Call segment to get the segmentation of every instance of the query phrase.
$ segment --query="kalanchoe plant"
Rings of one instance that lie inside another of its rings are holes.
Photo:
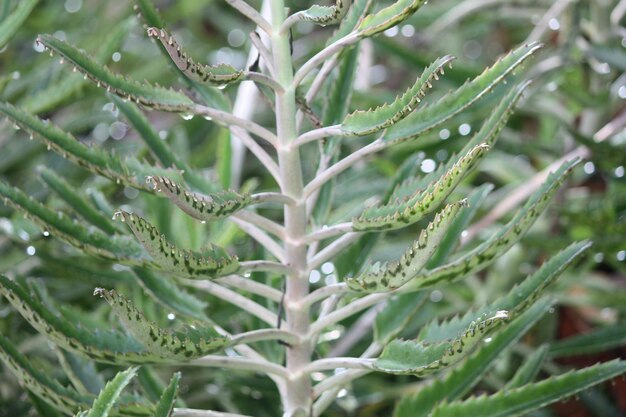
[[[528,84],[517,72],[541,47],[539,43],[522,44],[457,89],[432,100],[428,95],[454,60],[450,55],[433,61],[397,99],[368,110],[350,111],[361,42],[405,22],[426,3],[419,0],[399,0],[382,6],[370,0],[344,1],[294,12],[281,0],[270,0],[265,14],[241,0],[225,1],[258,26],[251,36],[259,57],[250,68],[199,64],[184,51],[148,0],[136,0],[135,9],[185,87],[178,90],[116,74],[87,53],[54,36],[42,35],[36,40],[64,62],[108,92],[122,114],[139,133],[157,164],[83,145],[73,135],[21,107],[1,102],[0,112],[25,131],[73,163],[118,185],[138,189],[154,200],[167,200],[200,225],[230,219],[261,246],[266,259],[247,254],[236,257],[230,248],[211,243],[205,250],[180,249],[153,224],[158,222],[128,209],[107,213],[107,204],[86,199],[52,170],[41,170],[42,180],[71,206],[77,218],[60,213],[2,180],[0,190],[3,200],[58,240],[73,246],[84,257],[115,265],[120,277],[130,271],[150,296],[190,320],[174,329],[163,326],[162,314],[146,309],[104,282],[93,293],[106,302],[125,330],[93,320],[81,319],[76,311],[57,305],[39,283],[0,275],[0,293],[28,323],[58,347],[64,364],[86,357],[100,363],[128,366],[104,386],[88,390],[78,373],[69,376],[74,386],[69,388],[40,370],[4,336],[0,336],[0,358],[41,405],[68,414],[95,416],[219,416],[219,412],[189,409],[177,404],[179,372],[156,398],[122,395],[123,388],[149,365],[247,370],[268,376],[275,383],[283,416],[320,416],[332,404],[341,390],[358,378],[373,372],[437,379],[413,396],[404,398],[396,410],[397,416],[518,416],[626,372],[624,361],[612,361],[532,383],[545,352],[535,355],[535,369],[522,369],[505,389],[489,396],[467,397],[501,352],[518,341],[553,305],[543,292],[591,246],[581,241],[564,248],[504,295],[459,317],[427,320],[416,335],[405,332],[424,305],[426,289],[442,288],[486,268],[520,240],[547,206],[579,161],[568,160],[555,170],[508,222],[471,250],[451,254],[490,188],[484,185],[460,199],[456,190],[493,147]],[[374,204],[362,205],[350,221],[328,225],[335,179],[355,165],[392,147],[416,141],[488,95],[495,99],[491,113],[459,152],[426,176],[416,176],[411,157]],[[263,165],[275,183],[273,191],[222,190],[161,140],[142,110],[164,111],[203,117],[227,128]],[[321,350],[323,332],[370,309],[374,341],[356,357],[336,357]],[[230,111],[219,87],[253,81],[263,93],[276,118],[266,126]],[[299,21],[338,26],[324,47],[302,63],[292,57],[292,27]],[[182,288],[197,288],[254,316],[256,327],[232,333],[228,323],[206,317],[204,304]],[[383,233],[409,227],[419,230],[410,246],[387,262],[373,262],[372,248]],[[313,287],[309,279],[312,271],[347,254],[354,248],[358,251],[341,282]],[[34,2],[24,2],[0,29],[0,41],[24,20]],[[270,216],[258,207],[279,206],[283,215]],[[305,171],[312,158],[317,166],[314,176]],[[349,143],[354,150],[344,156],[341,143]],[[267,356],[267,345],[281,353]],[[260,271],[273,279],[257,279]]]

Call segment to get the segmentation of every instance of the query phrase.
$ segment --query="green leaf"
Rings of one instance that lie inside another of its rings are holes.
[[[77,391],[84,394],[96,395],[100,392],[104,385],[104,381],[96,369],[95,364],[91,361],[60,348],[56,347],[57,357],[67,376]]]
[[[308,21],[323,26],[339,23],[345,16],[349,9],[351,0],[336,0],[334,6],[327,6],[313,5],[308,9],[294,14],[301,20]]]
[[[136,215],[123,211],[117,211],[114,216],[122,219],[129,227],[153,259],[154,263],[163,270],[194,278],[203,277],[215,277],[229,274],[234,272],[240,267],[236,257],[228,255],[225,250],[213,245],[204,250],[202,254],[179,249],[167,241],[164,235],[160,234],[156,228],[144,219]]]
[[[190,112],[194,105],[193,101],[180,92],[130,80],[113,73],[107,68],[99,64],[92,58],[73,46],[50,35],[40,35],[37,40],[51,50],[61,55],[85,75],[98,85],[119,96],[136,102],[150,108],[179,112]]]
[[[439,284],[453,282],[483,269],[499,256],[510,248],[525,234],[549,203],[550,199],[556,192],[575,166],[579,163],[579,159],[563,163],[555,172],[550,174],[546,181],[529,199],[523,208],[517,212],[513,219],[478,247],[455,260],[432,270],[421,273],[405,286],[405,290],[417,290]]]
[[[109,413],[120,395],[125,386],[129,383],[136,374],[138,368],[132,367],[124,371],[119,372],[112,380],[108,382],[95,400],[87,416],[88,417],[108,417]]]
[[[554,342],[550,347],[550,357],[564,357],[591,354],[602,352],[622,346],[626,343],[626,325],[622,323],[604,327],[593,330],[587,333],[581,334]]]
[[[462,396],[479,383],[482,378],[491,368],[493,363],[502,352],[517,342],[547,312],[551,305],[550,301],[546,299],[537,303],[494,335],[489,343],[484,343],[477,350],[458,366],[451,370],[444,378],[433,380],[432,384],[425,386],[415,394],[402,397],[394,410],[393,417],[428,417],[435,406],[445,401],[452,401]]]
[[[42,166],[40,173],[41,177],[49,187],[53,190],[75,211],[86,220],[108,234],[115,234],[118,230],[114,227],[109,218],[96,209],[93,205],[80,194],[76,192],[76,188],[71,185],[53,171]]]
[[[133,272],[139,285],[156,301],[165,307],[171,308],[175,312],[200,320],[207,320],[204,311],[207,307],[207,303],[186,292],[179,287],[174,280],[162,277],[147,269],[141,268],[133,268]]]
[[[170,417],[172,411],[175,404],[178,393],[179,388],[179,384],[181,376],[180,372],[176,372],[172,377],[169,384],[163,393],[156,407],[155,417]]]
[[[186,76],[195,81],[206,83],[210,85],[219,86],[234,82],[239,81],[244,77],[244,72],[226,64],[221,64],[213,66],[197,64],[183,51],[173,36],[172,36],[162,28],[150,27],[147,30],[147,34],[151,37],[158,39],[165,49],[171,59],[175,64]]]
[[[461,333],[453,339],[426,344],[422,341],[393,340],[384,350],[380,357],[374,362],[374,369],[393,374],[410,374],[421,377],[443,369],[453,365],[469,354],[487,334],[509,319],[507,311],[499,311],[489,316],[484,316],[473,322]]]
[[[339,27],[327,41],[326,44],[327,46],[348,35],[356,29],[365,15],[370,10],[373,0],[353,0],[351,5],[348,11],[342,20]]]
[[[200,357],[220,350],[227,346],[230,339],[217,333],[213,327],[205,327],[185,326],[183,331],[172,331],[161,328],[155,323],[146,319],[142,312],[137,309],[130,301],[113,290],[109,291],[99,288],[94,291],[94,295],[98,295],[109,303],[116,315],[120,318],[127,328],[143,345],[151,353],[162,358],[184,361]]]
[[[176,183],[167,178],[160,176],[152,176],[147,179],[152,185],[157,193],[162,193],[182,210],[189,215],[194,218],[205,222],[227,217],[236,212],[242,209],[251,203],[250,195],[248,193],[240,194],[234,191],[227,190],[206,195],[195,193],[184,189]]]
[[[516,389],[500,391],[496,394],[487,396],[475,397],[462,401],[439,405],[432,413],[431,417],[452,417],[469,416],[494,417],[513,417],[523,415],[529,412],[573,395],[583,390],[620,375],[626,372],[626,361],[615,360],[574,371],[535,383],[525,385]]]
[[[21,0],[17,5],[16,9],[0,23],[0,49],[4,48],[7,43],[15,34],[26,20],[38,2],[38,0]]]
[[[542,365],[549,353],[550,345],[544,344],[538,348],[525,358],[513,377],[508,382],[504,388],[508,390],[520,387],[533,381],[541,369]]]
[[[384,308],[376,316],[374,324],[374,340],[382,345],[386,345],[392,339],[398,336],[402,331],[411,321],[423,305],[427,298],[426,292],[419,292],[421,293],[402,294],[388,300]]]
[[[398,97],[391,103],[385,104],[372,110],[364,111],[356,111],[347,116],[341,124],[341,128],[348,133],[358,135],[367,135],[387,128],[397,123],[412,113],[426,95],[426,91],[431,88],[433,80],[438,80],[439,73],[443,73],[443,67],[450,64],[454,58],[450,56],[446,56],[437,60],[424,70],[422,74],[416,81],[403,95]]]
[[[462,180],[478,163],[486,154],[489,149],[488,145],[482,144],[475,147],[461,158],[444,174],[435,179],[423,189],[414,187],[411,195],[405,195],[404,191],[397,191],[407,189],[407,182],[396,189],[387,204],[365,209],[361,215],[353,219],[353,229],[359,231],[388,230],[401,228],[415,223],[436,209]],[[408,182],[409,187],[416,184]]]
[[[137,243],[125,236],[116,235],[110,236],[98,230],[90,229],[66,216],[61,212],[54,212],[41,203],[26,195],[20,190],[0,181],[0,196],[5,198],[5,202],[21,212],[28,218],[53,235],[85,252],[111,259],[123,260],[128,263],[143,264],[145,257],[143,250]]]
[[[59,81],[49,85],[44,89],[36,92],[25,97],[20,104],[21,107],[32,114],[37,114],[53,110],[74,96],[77,96],[83,87],[88,83],[81,74],[72,74]],[[107,28],[107,34],[102,43],[95,57],[95,61],[101,64],[105,64],[110,60],[113,53],[119,50],[128,34],[132,29],[132,20],[126,19],[121,22],[111,29]]]
[[[501,310],[508,311],[510,318],[514,318],[528,308],[542,295],[546,288],[554,282],[566,268],[570,266],[574,261],[590,247],[590,242],[577,242],[563,250],[542,265],[536,272],[514,287],[506,294],[476,312],[469,312],[461,318],[456,317],[442,323],[434,322],[422,328],[420,338],[428,342],[435,341],[452,337],[467,327],[469,323],[479,317]]]
[[[436,102],[413,113],[400,122],[388,129],[382,139],[394,143],[410,140],[443,123],[473,104],[492,90],[525,61],[539,50],[542,46],[538,42],[520,47],[501,58],[491,67],[487,69],[481,74],[458,89],[446,95]]]
[[[92,401],[90,397],[81,395],[72,389],[64,387],[56,381],[49,378],[40,368],[36,367],[10,343],[11,342],[0,333],[0,358],[16,377],[20,384],[50,405],[66,414],[74,413],[81,406],[86,406]]]
[[[436,214],[434,219],[426,228],[422,230],[419,237],[405,252],[398,261],[388,262],[383,264],[377,263],[366,268],[364,272],[352,278],[346,280],[347,285],[352,289],[357,291],[380,292],[395,290],[414,278],[426,264],[437,248],[439,244],[446,234],[448,228],[461,208],[467,205],[466,199],[449,205]]]
[[[359,35],[365,37],[369,37],[384,31],[406,20],[417,11],[420,7],[426,3],[426,0],[397,0],[396,2],[374,14],[366,16],[359,26]]]

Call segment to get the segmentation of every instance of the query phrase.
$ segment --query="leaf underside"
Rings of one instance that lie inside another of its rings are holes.
[[[353,278],[347,279],[347,283],[350,288],[358,291],[379,292],[393,290],[399,288],[419,273],[436,250],[440,242],[445,236],[449,226],[454,220],[460,209],[467,205],[466,199],[449,205],[439,212],[426,228],[422,230],[419,237],[405,252],[399,260],[382,264],[378,263],[368,267],[365,272]]]
[[[344,18],[350,7],[351,0],[336,0],[334,6],[326,6],[314,5],[304,11],[297,13],[298,18],[301,20],[308,21],[323,26],[339,23]]]
[[[359,231],[390,230],[405,227],[415,223],[436,209],[462,180],[478,163],[485,156],[489,149],[489,145],[481,144],[475,147],[462,157],[443,175],[435,179],[423,189],[414,190],[412,194],[407,196],[397,194],[392,195],[388,203],[384,205],[365,209],[361,215],[353,219],[353,229]]]
[[[193,80],[215,86],[220,86],[241,80],[244,76],[244,72],[236,69],[230,65],[226,64],[219,64],[213,66],[198,64],[184,52],[176,41],[175,38],[162,28],[151,27],[147,29],[147,34],[151,37],[156,38],[161,43],[176,66],[187,76]]]
[[[450,64],[454,58],[450,55],[437,60],[424,70],[422,74],[410,88],[402,95],[398,97],[391,103],[385,104],[372,110],[363,111],[359,110],[348,115],[341,124],[341,128],[348,133],[356,135],[368,135],[387,128],[397,123],[406,117],[415,110],[425,96],[428,89],[432,88],[432,82],[439,79],[439,74],[444,74],[444,66]]]
[[[133,233],[153,259],[155,265],[166,271],[175,273],[194,278],[201,277],[215,277],[232,273],[238,269],[239,265],[237,258],[227,254],[225,250],[213,245],[204,250],[201,254],[186,250],[179,249],[167,241],[165,237],[152,225],[144,219],[137,215],[123,211],[117,211],[114,216],[127,224]]]
[[[499,311],[492,315],[483,317],[473,322],[460,334],[453,339],[426,344],[422,341],[403,340],[395,339],[385,349],[382,354],[374,363],[374,369],[393,374],[409,374],[421,377],[446,368],[452,366],[470,353],[487,334],[508,320],[508,313],[504,311]]]
[[[246,193],[242,194],[229,190],[214,193],[207,195],[203,195],[186,190],[176,183],[167,178],[160,176],[154,176],[147,178],[157,193],[162,193],[183,211],[194,218],[203,221],[211,221],[227,217],[244,208],[251,203],[250,195]]]
[[[180,92],[153,85],[146,82],[142,83],[128,79],[112,72],[107,68],[97,63],[93,58],[71,45],[58,39],[51,35],[40,35],[37,40],[51,50],[59,54],[76,68],[98,85],[121,97],[135,102],[149,108],[177,112],[190,112],[194,105],[193,101]]]

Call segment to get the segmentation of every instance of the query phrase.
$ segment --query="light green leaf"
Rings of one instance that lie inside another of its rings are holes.
[[[410,374],[421,377],[451,366],[470,354],[473,350],[487,334],[509,319],[507,311],[499,311],[492,315],[482,317],[472,323],[461,333],[451,340],[442,341],[426,344],[422,341],[393,340],[384,350],[380,357],[374,362],[374,369],[393,374]]]
[[[424,70],[422,74],[416,81],[403,95],[398,97],[391,103],[385,104],[372,110],[364,111],[356,111],[347,116],[341,124],[341,128],[348,133],[358,135],[367,135],[387,128],[397,123],[412,113],[426,95],[426,91],[431,88],[433,80],[438,80],[439,73],[443,73],[443,67],[450,64],[454,58],[450,56],[446,56],[437,60]]]
[[[493,363],[501,353],[519,340],[547,312],[551,305],[550,301],[546,299],[537,303],[494,335],[489,343],[484,343],[470,356],[447,374],[444,378],[433,380],[432,384],[425,386],[415,394],[402,397],[394,410],[393,417],[428,417],[435,406],[444,401],[452,401],[462,396],[479,383],[482,378],[491,368]]]
[[[482,144],[475,147],[461,158],[444,174],[435,179],[423,189],[416,189],[409,195],[395,191],[387,204],[365,209],[361,215],[353,219],[353,229],[359,231],[388,230],[401,228],[415,223],[436,209],[462,180],[478,163],[485,156],[489,149],[488,145]],[[406,190],[406,183],[402,187]]]
[[[564,357],[597,353],[606,351],[610,349],[626,345],[626,325],[622,323],[618,324],[599,328],[583,334],[579,334],[571,337],[554,342],[550,347],[550,357]]]
[[[55,347],[58,359],[68,378],[77,391],[83,394],[97,395],[104,386],[104,381],[98,372],[93,362],[85,358],[60,348]]]
[[[366,16],[359,26],[359,35],[363,37],[369,37],[384,31],[404,21],[414,14],[420,7],[426,3],[426,0],[397,0],[396,2],[372,15]]]
[[[118,230],[114,227],[109,218],[96,209],[93,205],[80,194],[76,192],[76,188],[69,184],[66,180],[59,176],[53,171],[43,167],[40,172],[41,177],[49,187],[53,190],[75,211],[86,220],[108,234],[115,234]]]
[[[163,270],[194,278],[203,277],[215,277],[232,273],[238,269],[239,265],[236,257],[228,255],[225,250],[213,245],[204,250],[202,254],[179,249],[167,241],[165,237],[152,225],[144,219],[136,215],[123,211],[117,211],[114,216],[121,218],[129,227],[153,259],[154,263]]]
[[[172,377],[169,384],[163,393],[156,407],[155,417],[170,417],[172,411],[175,404],[178,393],[179,388],[179,384],[181,376],[180,372],[176,372]]]
[[[399,288],[418,274],[436,250],[439,244],[446,234],[448,228],[461,208],[467,205],[466,199],[449,205],[436,214],[434,219],[426,228],[422,230],[419,237],[405,252],[399,260],[382,264],[378,263],[367,267],[364,272],[353,278],[349,278],[345,281],[351,289],[359,291],[376,292],[390,291]]]
[[[404,120],[389,128],[384,135],[383,140],[395,143],[410,140],[443,123],[473,104],[492,90],[525,61],[539,50],[542,46],[538,42],[520,47],[501,58],[492,66],[488,68],[481,74],[458,89],[444,96],[436,102],[424,107],[408,116]]]
[[[108,417],[109,413],[120,395],[125,386],[129,383],[136,374],[138,368],[132,367],[124,371],[119,372],[112,380],[108,382],[95,400],[87,416],[88,417]]]
[[[213,327],[205,327],[185,326],[183,331],[172,331],[161,328],[155,323],[146,319],[142,312],[137,309],[131,302],[113,290],[109,291],[99,288],[94,291],[94,295],[98,295],[109,303],[116,315],[120,318],[127,328],[143,345],[149,352],[159,357],[183,361],[197,358],[220,350],[228,345],[230,339],[217,333]]]
[[[92,58],[71,45],[50,35],[40,35],[37,40],[54,52],[58,53],[98,85],[119,96],[136,102],[150,108],[178,112],[190,112],[194,105],[193,101],[180,92],[130,80],[113,73],[107,68],[99,64]]]
[[[374,324],[374,340],[382,345],[386,345],[392,339],[398,336],[402,331],[411,321],[427,298],[426,292],[419,292],[421,293],[402,294],[388,300],[384,308],[376,316]]]
[[[475,397],[462,401],[439,405],[432,413],[431,417],[450,417],[469,416],[494,417],[516,417],[573,395],[588,388],[620,375],[626,372],[626,361],[615,360],[574,371],[535,383],[525,385],[516,389],[500,391],[496,394],[487,396]]]
[[[123,260],[127,263],[143,264],[145,255],[141,247],[135,242],[126,236],[116,235],[110,236],[96,229],[90,229],[59,212],[52,211],[41,203],[26,195],[20,190],[0,181],[0,197],[4,197],[5,203],[9,204],[22,213],[28,218],[53,235],[85,252],[111,259]]]
[[[301,20],[308,21],[323,26],[339,23],[345,16],[349,9],[351,0],[336,0],[334,6],[327,6],[313,5],[308,9],[294,14]]]
[[[487,240],[473,250],[453,261],[429,271],[421,273],[405,286],[405,290],[417,290],[439,284],[453,282],[483,269],[499,256],[515,244],[525,234],[549,203],[550,199],[556,192],[575,166],[578,164],[579,160],[567,161],[558,169],[548,177],[546,181],[530,198],[522,209],[517,212],[513,219]]]
[[[0,333],[0,358],[16,377],[20,384],[50,405],[66,414],[74,413],[81,406],[86,407],[91,401],[90,397],[81,395],[74,390],[63,386],[56,381],[49,378],[46,373],[31,364],[29,360],[23,355]]]
[[[207,195],[203,195],[185,190],[176,183],[167,178],[160,176],[152,176],[147,179],[152,185],[157,193],[162,193],[187,214],[194,218],[205,222],[227,217],[251,203],[250,195],[248,193],[240,194],[234,191],[228,190],[214,193]]]
[[[38,2],[38,0],[22,0],[17,3],[15,10],[0,23],[0,49],[4,48],[7,43],[15,34],[26,20]]]
[[[549,353],[550,345],[544,344],[539,347],[525,358],[513,377],[506,385],[504,388],[508,390],[518,388],[533,381],[541,369],[542,366]]]
[[[226,64],[221,64],[213,66],[197,64],[183,51],[173,36],[172,36],[162,28],[150,27],[146,30],[148,35],[159,40],[176,66],[188,77],[193,80],[216,86],[220,86],[241,80],[244,76],[244,72]]]
[[[327,46],[346,36],[355,30],[371,7],[373,0],[352,0],[352,4],[343,19],[342,19],[339,27],[327,41],[326,44]]]

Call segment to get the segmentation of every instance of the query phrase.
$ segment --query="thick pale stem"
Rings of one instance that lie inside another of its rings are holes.
[[[299,148],[291,145],[297,136],[296,125],[296,100],[289,35],[285,33],[281,33],[280,29],[286,18],[286,10],[283,0],[276,0],[271,2],[272,10],[272,23],[273,31],[271,37],[272,49],[277,82],[283,87],[283,91],[276,91],[276,128],[278,140],[278,158],[282,189],[282,193],[293,199],[296,203],[284,207],[285,230],[285,263],[294,271],[286,275],[284,307],[287,331],[303,337],[309,332],[309,308],[302,308],[301,300],[309,294],[307,258],[307,247],[303,239],[306,234],[307,217],[305,200],[303,196],[303,182]],[[311,361],[312,345],[302,337],[302,341],[287,346],[286,369],[291,378],[284,395],[284,416],[292,416],[308,413],[312,403],[312,386],[308,374],[302,372]]]

